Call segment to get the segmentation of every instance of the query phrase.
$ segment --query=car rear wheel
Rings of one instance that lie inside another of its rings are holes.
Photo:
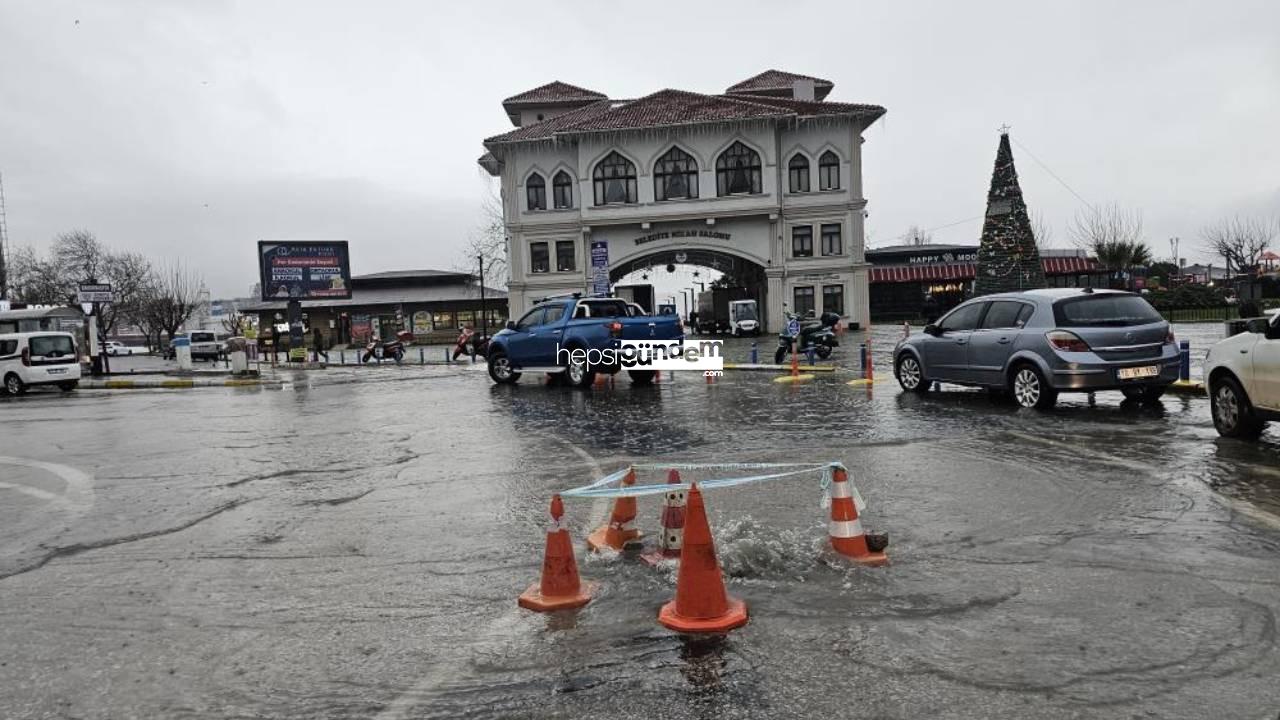
[[[1011,392],[1019,406],[1027,408],[1048,409],[1053,407],[1057,399],[1057,392],[1051,388],[1039,370],[1031,364],[1022,364],[1015,368],[1011,380]]]
[[[1255,438],[1260,435],[1265,426],[1256,416],[1244,390],[1234,378],[1224,377],[1213,381],[1211,388],[1211,413],[1215,427],[1221,436],[1235,438]]]
[[[1137,386],[1125,387],[1120,390],[1127,400],[1136,401],[1146,403],[1153,403],[1157,401],[1162,397],[1168,387],[1164,385],[1157,386]]]
[[[895,367],[895,375],[900,385],[904,390],[921,394],[927,394],[930,384],[926,379],[919,361],[912,354],[905,353],[898,358]]]
[[[78,385],[78,381],[68,381],[70,382],[59,383],[58,388],[64,392],[68,392],[72,391],[76,389]]]
[[[511,384],[517,382],[521,374],[514,371],[508,357],[505,353],[499,350],[494,350],[490,352],[488,360],[488,371],[491,377],[496,383],[503,384]]]
[[[26,391],[26,385],[16,373],[9,373],[4,380],[4,389],[7,394],[14,395],[23,395]]]

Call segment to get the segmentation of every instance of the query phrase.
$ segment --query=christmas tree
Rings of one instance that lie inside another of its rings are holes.
[[[1047,287],[1044,272],[1014,164],[1008,135],[1006,129],[1001,135],[990,187],[986,214],[978,253],[974,296],[995,293]]]

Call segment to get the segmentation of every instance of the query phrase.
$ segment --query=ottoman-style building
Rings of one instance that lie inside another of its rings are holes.
[[[507,98],[502,105],[516,129],[484,140],[487,152],[478,162],[500,179],[511,279],[508,287],[511,317],[518,317],[535,299],[552,294],[601,290],[630,272],[674,264],[700,265],[728,273],[739,283],[755,288],[769,332],[782,327],[784,302],[797,311],[833,311],[865,327],[869,323],[868,268],[864,255],[861,149],[863,131],[886,111],[880,106],[826,101],[834,86],[829,80],[771,70],[737,83],[719,95],[664,89],[637,99],[620,100],[558,81]]]

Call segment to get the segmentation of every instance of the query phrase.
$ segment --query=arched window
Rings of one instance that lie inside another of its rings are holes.
[[[819,163],[819,190],[832,190],[840,188],[840,161],[837,155],[831,151],[826,151],[820,156]]]
[[[525,183],[527,196],[527,210],[546,210],[545,182],[543,178],[540,174],[534,173],[527,178]]]
[[[571,178],[567,172],[561,170],[553,177],[553,199],[554,207],[558,209],[573,208],[573,191],[572,187],[573,183]]]
[[[682,199],[698,198],[698,170],[696,161],[691,155],[674,146],[657,160],[654,167],[654,182],[655,200]]]
[[[761,193],[761,162],[759,154],[741,142],[735,142],[716,159],[717,194],[721,196],[744,193]]]
[[[791,193],[809,192],[810,188],[810,164],[808,159],[805,155],[798,153],[790,159],[788,166],[789,174],[789,189]]]
[[[637,178],[635,165],[614,150],[596,166],[593,174],[594,198],[596,205],[619,203],[637,203]]]

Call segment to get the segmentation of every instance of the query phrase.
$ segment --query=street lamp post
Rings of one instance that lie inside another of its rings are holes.
[[[479,267],[480,297],[480,309],[482,321],[482,338],[487,338],[488,334],[487,327],[487,316],[485,298],[485,281],[483,255],[478,255]]]

